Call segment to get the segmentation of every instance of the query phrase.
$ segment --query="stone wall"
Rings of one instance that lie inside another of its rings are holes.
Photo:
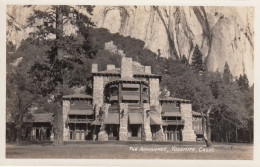
[[[120,103],[119,113],[120,115],[120,123],[119,136],[119,140],[122,141],[127,141],[128,139],[128,104],[124,103]]]
[[[121,62],[121,78],[130,78],[128,77],[132,78],[133,77],[133,73],[132,64],[133,64],[132,62],[132,58],[122,57]]]
[[[149,78],[149,83],[150,99],[150,105],[153,106],[158,106],[159,104],[159,80],[158,78]]]
[[[98,109],[99,111],[100,106],[104,105],[103,104],[104,89],[103,82],[103,76],[94,76],[93,79],[93,104],[94,108],[96,105],[96,109]],[[98,115],[97,112],[96,115]]]
[[[164,134],[163,129],[161,124],[159,127],[159,129],[156,133],[156,141],[164,141]]]
[[[105,117],[106,119],[108,115],[108,111],[109,109],[111,104],[107,103],[104,103],[102,107],[103,112],[104,112]]]
[[[162,125],[159,125],[159,129],[156,133],[156,141],[164,141],[165,137],[163,130],[163,129]],[[162,109],[161,105],[156,105],[158,106],[155,106],[156,111],[160,114],[157,115],[159,115],[161,120],[162,120],[162,114],[161,116]]]
[[[111,70],[115,69],[115,65],[113,64],[108,64],[107,66],[107,70]]]
[[[102,108],[102,105],[98,104],[97,104],[95,105],[94,105],[95,119],[96,119],[99,114],[100,108]]]
[[[147,141],[152,141],[152,136],[150,124],[150,116],[151,115],[147,114],[147,110],[150,110],[150,106],[149,103],[144,103],[143,106],[143,114],[144,126],[143,124],[144,128],[144,140]]]
[[[98,134],[98,140],[101,141],[108,141],[108,135],[106,131],[105,130],[101,130]]]
[[[144,66],[144,72],[148,74],[151,74],[151,66]]]
[[[104,86],[104,89],[108,82],[109,82],[113,79],[112,78],[111,76],[103,76],[103,88]]]
[[[92,64],[92,67],[91,72],[93,73],[98,72],[98,64]]]
[[[189,104],[185,103],[180,103],[180,109],[182,117],[183,120],[185,121],[184,128],[182,131],[182,140],[185,141],[196,141],[196,136],[192,127],[192,106],[189,102]]]
[[[68,100],[63,100],[63,140],[65,141],[69,140],[69,128],[70,127],[66,126],[66,122],[68,118],[68,113],[70,109],[70,101]]]

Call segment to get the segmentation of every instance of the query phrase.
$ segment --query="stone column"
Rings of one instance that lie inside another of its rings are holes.
[[[103,112],[104,112],[105,117],[106,119],[108,115],[108,111],[109,109],[111,104],[107,103],[104,103],[102,107]]]
[[[156,141],[164,141],[164,134],[162,125],[159,125],[159,129],[156,133]],[[161,116],[162,108],[160,105],[156,105],[158,106],[155,106],[156,111],[159,113],[159,116],[162,121],[162,114]]]
[[[132,58],[124,57],[122,57],[121,62],[121,78],[131,78],[133,77],[133,73],[132,64],[133,64],[132,62]]]
[[[108,135],[105,129],[106,129],[106,125],[104,124],[104,120],[107,118],[108,114],[108,110],[110,106],[110,104],[106,103],[105,104],[104,103],[102,107],[103,115],[102,117],[104,118],[100,121],[102,121],[100,129],[100,132],[98,134],[98,140],[101,141],[108,141]]]
[[[193,129],[192,128],[192,107],[190,103],[180,103],[180,109],[182,118],[185,122],[184,123],[184,129],[182,131],[182,140],[185,141],[196,141],[196,136]]]
[[[128,104],[122,103],[120,103],[119,111],[120,121],[119,137],[120,142],[121,141],[127,141],[128,139]]]
[[[31,140],[35,140],[36,138],[36,129],[37,128],[33,127],[31,133]]]
[[[95,113],[95,119],[97,119],[97,117],[99,114],[100,108],[102,108],[102,105],[98,104],[97,103],[94,107]]]
[[[149,78],[149,88],[150,96],[149,94],[150,98],[150,105],[153,106],[158,106],[159,104],[159,80],[158,78]]]
[[[93,79],[93,106],[97,108],[95,109],[99,111],[100,106],[104,105],[103,104],[104,88],[104,84],[103,86],[104,81],[103,76],[94,76]],[[97,112],[96,115],[98,115]],[[98,107],[99,105],[99,109]]]
[[[54,134],[52,130],[50,137],[50,141],[54,141]]]
[[[147,110],[150,110],[150,106],[149,103],[144,103],[143,106],[143,117],[144,125],[143,123],[144,136],[144,140],[147,141],[152,141],[152,135],[150,125],[150,113],[147,113]]]
[[[64,141],[68,141],[69,139],[69,126],[66,126],[67,118],[68,120],[68,113],[70,109],[70,101],[68,100],[63,100],[63,139]]]
[[[108,141],[108,135],[106,131],[104,130],[106,129],[102,130],[98,133],[98,140],[101,141]]]
[[[144,66],[144,72],[148,74],[151,74],[151,66]]]

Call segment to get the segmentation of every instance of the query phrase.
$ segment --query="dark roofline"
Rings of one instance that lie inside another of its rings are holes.
[[[137,73],[139,74],[134,74],[134,76],[140,76],[152,78],[160,78],[160,80],[162,76],[158,74],[147,74],[145,73],[141,74]]]
[[[157,74],[153,74],[141,73],[137,73],[132,75],[135,77],[141,77],[139,76],[144,77],[153,78],[157,78],[161,79],[162,76]],[[107,73],[101,72],[103,73],[97,72],[92,73],[93,76],[119,76],[120,78],[121,74],[119,73]]]
[[[192,111],[192,116],[196,116],[201,117],[201,113],[200,112]],[[204,112],[203,115],[205,116]]]
[[[121,76],[121,74],[117,73],[103,73],[95,72],[91,74],[94,76]]]
[[[63,98],[64,100],[79,99],[88,99],[92,100],[92,96],[91,95],[81,94],[73,94],[69,95],[64,95]]]
[[[175,102],[188,103],[192,103],[192,101],[191,100],[187,100],[183,99],[170,97],[170,99],[165,99],[167,98],[164,99],[162,98],[158,100],[160,101],[164,102],[162,101],[171,102]]]
[[[148,86],[148,83],[144,81],[140,80],[135,80],[137,79],[132,80],[122,79],[117,79],[119,80],[114,80],[107,83],[107,85],[109,85],[115,83],[141,83],[147,86]]]

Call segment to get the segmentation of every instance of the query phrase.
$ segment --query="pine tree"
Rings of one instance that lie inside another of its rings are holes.
[[[238,80],[237,81],[238,86],[239,85],[241,91],[248,90],[249,88],[249,82],[246,74],[242,74],[244,75],[240,75]]]
[[[181,60],[181,63],[188,65],[189,64],[188,60],[185,56],[184,54]]]
[[[232,74],[231,74],[229,66],[227,62],[225,62],[224,70],[223,74],[223,78],[224,82],[230,83],[231,81],[232,83]]]
[[[68,72],[74,70],[74,67],[83,64],[83,60],[93,56],[95,52],[89,39],[90,35],[87,28],[95,25],[88,16],[92,14],[93,6],[74,6],[58,5],[56,6],[51,6],[47,11],[34,10],[34,14],[28,18],[29,25],[37,29],[29,35],[33,42],[43,45],[47,45],[49,49],[46,53],[46,57],[44,61],[36,62],[29,72],[35,77],[34,78],[34,83],[40,85],[38,90],[40,94],[45,95],[52,93],[54,96],[54,100],[58,105],[57,109],[54,112],[55,121],[54,124],[54,145],[59,145],[63,144],[63,130],[62,97],[64,93],[64,89],[63,84],[68,81],[64,80],[65,75],[69,79]],[[67,23],[76,27],[77,31],[77,35],[66,35],[64,27]],[[44,24],[37,23],[37,20],[41,20]],[[64,55],[70,55],[65,58]]]
[[[202,57],[203,56],[200,50],[199,49],[198,45],[196,45],[192,56],[192,64],[190,65],[194,66],[195,70],[198,71],[202,71],[204,70],[204,66],[203,62]]]

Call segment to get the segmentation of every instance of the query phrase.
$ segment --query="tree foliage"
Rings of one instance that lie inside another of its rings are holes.
[[[233,82],[232,81],[233,77],[230,70],[229,66],[227,62],[225,62],[223,76],[223,80],[227,83]]]
[[[69,94],[73,92],[72,88],[76,86],[86,86],[86,93],[92,94],[91,67],[92,63],[99,63],[99,70],[105,70],[107,64],[115,64],[118,68],[120,65],[120,55],[105,49],[105,43],[113,41],[119,50],[123,50],[125,55],[142,64],[152,66],[152,72],[162,75],[161,86],[161,90],[169,91],[171,96],[187,99],[193,101],[193,110],[200,112],[204,122],[204,135],[210,147],[211,138],[216,141],[229,141],[233,138],[237,128],[240,128],[237,133],[244,134],[253,124],[252,120],[253,112],[253,88],[248,87],[248,78],[244,75],[239,77],[239,79],[234,83],[228,64],[226,62],[223,74],[219,72],[212,72],[204,71],[203,77],[197,75],[199,71],[203,71],[204,67],[201,53],[198,46],[194,47],[191,66],[184,55],[181,60],[168,59],[158,56],[150,50],[145,48],[145,44],[143,41],[129,37],[125,37],[117,33],[112,35],[107,29],[101,28],[95,28],[88,15],[92,15],[92,6],[52,6],[46,11],[36,11],[28,20],[31,26],[35,27],[36,31],[31,33],[29,38],[23,41],[21,45],[12,56],[8,56],[7,77],[7,101],[10,113],[16,108],[15,115],[19,115],[26,108],[26,117],[30,115],[26,106],[35,104],[41,108],[35,99],[46,101],[51,99],[52,103],[45,106],[46,110],[51,110],[55,112],[55,120],[61,120],[62,116],[61,107],[61,98],[63,94]],[[56,144],[62,144],[62,126],[59,121],[54,123],[54,127]],[[75,26],[77,30],[75,34],[67,34],[64,30],[67,25]],[[22,104],[18,111],[19,97],[26,97],[25,99],[21,98]],[[11,66],[15,61],[18,66]],[[43,23],[38,23],[40,19]]]
[[[93,58],[95,54],[90,38],[88,27],[95,26],[88,15],[92,15],[93,6],[69,6],[60,5],[56,6],[51,6],[47,11],[34,10],[34,14],[27,19],[30,26],[35,28],[36,30],[30,33],[30,38],[32,43],[38,45],[43,45],[48,49],[43,53],[45,53],[40,60],[36,60],[28,72],[32,76],[34,84],[39,88],[36,93],[46,96],[51,94],[54,95],[54,102],[58,104],[54,110],[55,120],[58,121],[54,123],[54,145],[60,145],[63,143],[63,139],[62,108],[61,110],[62,102],[62,97],[67,88],[64,84],[70,84],[69,86],[84,84],[85,80],[80,78],[88,78],[82,73],[77,73],[80,71],[89,70],[84,68],[84,63],[86,63],[89,58]],[[65,27],[69,25],[73,26],[77,29],[76,34],[66,34]],[[79,74],[84,75],[77,78],[70,76],[79,76]]]
[[[194,66],[194,68],[198,71],[202,71],[204,70],[204,66],[202,58],[203,56],[200,50],[198,45],[196,45],[194,51],[193,50],[192,60],[192,64],[190,65]]]

